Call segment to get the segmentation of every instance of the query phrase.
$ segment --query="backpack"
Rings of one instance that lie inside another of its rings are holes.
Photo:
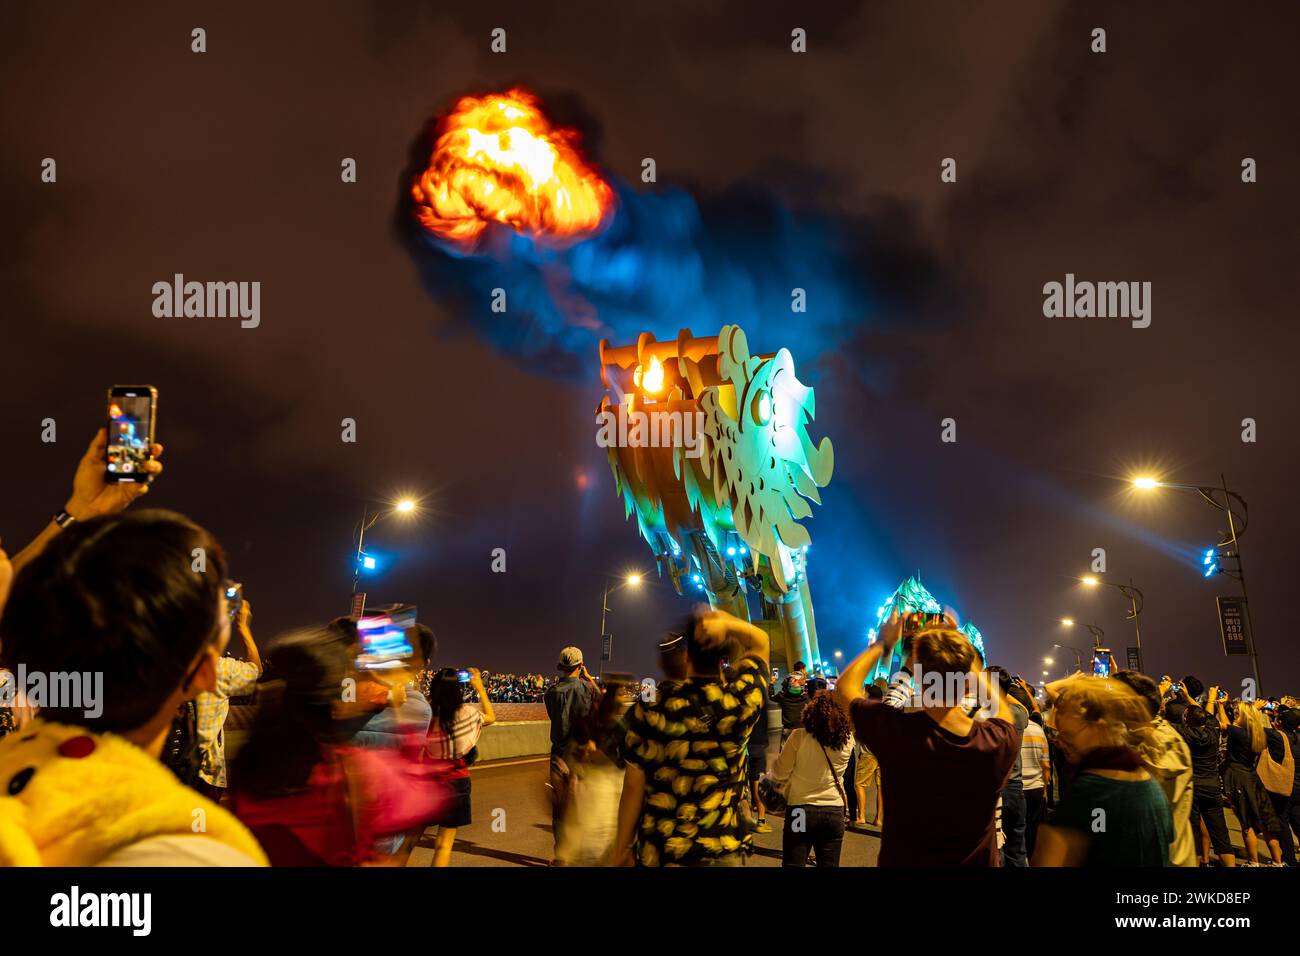
[[[1268,792],[1282,796],[1291,796],[1295,779],[1295,761],[1287,735],[1283,733],[1278,733],[1283,742],[1283,761],[1280,763],[1272,759],[1267,746],[1261,752],[1256,769],[1259,778]]]

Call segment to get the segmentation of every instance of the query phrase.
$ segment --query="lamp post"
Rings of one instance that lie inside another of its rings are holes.
[[[1239,534],[1236,524],[1236,514],[1232,507],[1234,501],[1242,507],[1240,534],[1244,534],[1248,524],[1248,505],[1242,496],[1228,488],[1225,475],[1220,474],[1221,483],[1217,486],[1171,483],[1144,476],[1133,479],[1133,485],[1140,490],[1151,490],[1162,488],[1196,492],[1205,501],[1217,510],[1225,512],[1228,522],[1228,533],[1225,539],[1220,541],[1217,547],[1231,546],[1225,557],[1231,557],[1236,563],[1235,572],[1224,568],[1218,569],[1236,579],[1241,584],[1241,597],[1245,607],[1247,623],[1250,634],[1250,652],[1257,696],[1263,693],[1257,649],[1244,571],[1239,550]]]
[[[1070,645],[1066,645],[1058,643],[1053,643],[1052,647],[1061,648],[1073,652],[1076,658],[1076,671],[1082,672],[1082,667],[1081,663],[1082,657],[1082,652],[1077,648]],[[1046,661],[1050,664],[1050,658]]]
[[[1126,598],[1130,600],[1130,609],[1125,619],[1134,621],[1138,671],[1144,670],[1140,631],[1139,616],[1144,606],[1144,594],[1130,581],[1127,585],[1102,580],[1092,575],[1087,575],[1080,579],[1085,586],[1092,587],[1103,585],[1115,588]]]
[[[1087,629],[1090,633],[1094,640],[1094,647],[1100,647],[1104,639],[1104,631],[1099,625],[1085,623],[1081,623],[1077,625]],[[1072,627],[1076,626],[1076,622],[1071,618],[1061,618],[1061,624],[1067,627]]]
[[[605,575],[605,583],[602,596],[602,610],[600,632],[600,637],[602,644],[601,664],[599,672],[603,677],[603,668],[604,660],[603,645],[606,633],[606,615],[611,610],[608,606],[608,596],[625,587],[637,588],[644,582],[644,576],[637,571],[624,576],[620,583],[611,588],[609,583],[615,579],[613,575]],[[612,661],[612,638],[610,657]]]
[[[394,513],[406,515],[411,515],[417,512],[418,508],[417,502],[410,498],[403,498],[396,502],[390,507],[370,513],[368,504],[363,505],[363,512],[361,521],[358,527],[356,551],[354,565],[354,576],[352,588],[352,595],[356,594],[360,569],[365,556],[364,547],[364,535],[382,519]]]

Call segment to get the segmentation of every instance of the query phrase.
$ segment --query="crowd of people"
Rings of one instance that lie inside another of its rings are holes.
[[[104,484],[102,431],[86,450],[64,511],[11,560],[0,550],[0,666],[6,667],[0,732],[0,865],[358,866],[403,864],[417,841],[435,827],[434,866],[450,865],[457,831],[473,822],[472,769],[483,729],[496,719],[493,703],[542,701],[549,719],[551,748],[545,779],[552,811],[556,866],[744,866],[780,814],[783,866],[837,867],[850,828],[879,835],[879,866],[1294,866],[1300,807],[1296,762],[1300,714],[1296,699],[1236,698],[1189,675],[1177,681],[1121,670],[1109,678],[1078,674],[1037,688],[984,660],[955,623],[892,614],[874,643],[844,668],[833,688],[798,661],[774,691],[768,633],[718,610],[698,609],[658,645],[661,676],[641,683],[624,674],[593,679],[577,646],[560,650],[554,679],[437,666],[434,636],[423,624],[408,629],[409,656],[378,669],[365,663],[356,621],[344,617],[258,643],[249,596],[234,597],[221,544],[207,529],[172,511],[126,509],[149,486]],[[255,691],[255,711],[239,748],[226,747],[230,703]],[[889,680],[867,680],[901,641],[904,666]],[[1240,853],[1230,834],[1228,809],[1241,827]],[[154,446],[149,473],[160,474],[162,447]]]
[[[482,674],[484,687],[490,700],[494,703],[542,703],[547,688],[554,680],[539,674],[520,674],[490,672],[485,670]],[[469,698],[477,703],[477,691],[472,691]]]

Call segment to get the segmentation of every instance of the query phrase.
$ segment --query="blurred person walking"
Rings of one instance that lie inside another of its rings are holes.
[[[352,657],[345,639],[337,629],[305,629],[277,637],[268,647],[269,679],[262,686],[248,739],[231,767],[230,808],[258,837],[275,867],[345,867],[388,862],[378,848],[389,838],[430,820],[446,801],[445,790],[431,773],[397,751],[356,747],[344,704],[351,691]]]
[[[1099,677],[1078,675],[1046,686],[1047,695],[1053,706],[1050,718],[1058,733],[1057,741],[1076,773],[1048,822],[1039,828],[1033,866],[1097,866],[1102,867],[1167,866],[1174,830],[1170,806],[1159,784],[1145,767],[1140,751],[1158,747],[1145,702],[1123,682]]]
[[[1153,734],[1140,737],[1138,749],[1145,768],[1161,786],[1171,809],[1174,837],[1169,854],[1169,866],[1196,867],[1195,841],[1190,819],[1193,796],[1193,769],[1190,749],[1181,735],[1160,713],[1163,695],[1155,680],[1137,671],[1120,670],[1113,673],[1113,678],[1125,684],[1141,699],[1149,716]]]
[[[581,649],[570,645],[561,651],[557,667],[562,676],[545,691],[544,701],[550,724],[551,747],[548,784],[552,810],[553,840],[557,855],[563,838],[563,825],[573,784],[573,776],[564,756],[573,742],[574,726],[594,709],[600,697],[600,691],[585,666]]]
[[[557,864],[567,866],[607,866],[612,865],[618,826],[618,810],[623,783],[624,769],[621,748],[626,726],[624,715],[628,695],[636,684],[630,674],[607,674],[603,676],[604,690],[595,708],[573,724],[573,740],[563,756],[572,776],[571,794],[565,808],[566,818],[561,841],[556,850]]]

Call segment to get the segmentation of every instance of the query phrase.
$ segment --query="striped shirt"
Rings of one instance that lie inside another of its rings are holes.
[[[1046,786],[1042,767],[1049,761],[1048,741],[1044,730],[1035,721],[1030,721],[1023,732],[1021,748],[1022,782],[1024,791],[1042,789]]]
[[[458,760],[463,758],[477,745],[483,726],[483,712],[474,704],[464,704],[454,713],[450,732],[444,729],[439,718],[435,715],[431,723],[425,745],[425,752],[432,760]]]

